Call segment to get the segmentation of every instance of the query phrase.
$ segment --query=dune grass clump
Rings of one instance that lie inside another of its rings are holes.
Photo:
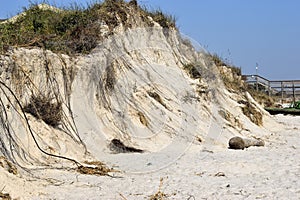
[[[239,79],[236,77],[241,77],[242,74],[241,69],[241,68],[230,65],[225,62],[221,57],[216,54],[209,54],[209,56],[211,60],[218,68],[220,72],[221,77],[226,88],[231,91],[237,91],[235,92],[245,91],[245,84]],[[221,69],[224,67],[226,67],[231,74],[227,74],[224,70]]]
[[[230,91],[240,92],[244,92],[246,91],[246,87],[245,83],[241,81],[241,79],[236,78],[241,76],[237,74],[234,67],[230,67],[230,68],[232,75],[233,78],[230,78],[230,76],[227,76],[229,75],[222,72],[221,73],[221,77],[226,88]]]
[[[216,66],[228,66],[220,56],[216,54],[209,54],[209,56],[212,60]]]
[[[137,3],[132,1],[128,3],[123,0],[106,0],[100,3],[96,3],[89,5],[85,8],[76,4],[68,8],[64,8],[58,9],[45,4],[32,4],[29,8],[25,8],[22,14],[12,20],[0,22],[0,52],[5,52],[10,46],[21,47],[30,47],[34,46],[41,47],[57,52],[67,53],[66,54],[88,53],[97,46],[97,42],[114,33],[115,28],[122,24],[125,29],[132,27],[132,24],[127,20],[132,14],[133,9],[145,22],[145,24],[151,24],[148,16],[165,28],[175,27],[175,19],[173,16],[164,14],[161,10],[150,11],[137,5]],[[103,27],[109,28],[104,30]]]
[[[240,76],[242,75],[242,72],[240,67],[237,67],[233,65],[227,64],[229,63],[223,60],[225,59],[222,59],[219,55],[215,54],[209,54],[208,56],[210,57],[214,64],[218,67],[224,66],[231,69],[232,73],[237,75]]]
[[[245,102],[240,102],[238,103],[242,103],[245,105],[242,107],[242,111],[244,114],[246,116],[255,124],[259,126],[262,126],[263,124],[263,118],[262,113],[255,108],[251,103],[244,101]]]
[[[214,63],[218,68],[220,72],[221,77],[225,86],[227,90],[235,93],[244,94],[245,97],[246,92],[249,92],[250,94],[254,99],[256,101],[260,104],[264,106],[269,106],[273,104],[275,102],[273,98],[264,93],[260,91],[257,91],[248,86],[242,79],[242,77],[241,68],[233,66],[233,65],[226,64],[226,62],[217,55],[213,55],[209,55]],[[263,125],[263,116],[261,112],[253,105],[250,102],[242,100],[243,101],[239,101],[239,103],[243,104],[242,110],[243,114],[249,118],[253,123],[259,126]]]
[[[150,11],[146,11],[146,12],[149,16],[153,18],[153,20],[159,24],[160,24],[161,27],[166,28],[175,28],[176,26],[176,18],[172,15],[166,14],[161,11],[163,10],[158,9],[156,10]]]
[[[236,67],[232,65],[226,64],[226,62],[221,58],[218,55],[214,54],[215,55],[210,55],[212,60],[216,66],[218,66],[220,70],[221,77],[225,86],[229,91],[240,92],[249,92],[254,99],[260,104],[266,107],[271,107],[275,102],[275,98],[270,96],[264,92],[260,90],[257,90],[252,87],[246,83],[242,80],[242,74],[241,69],[240,67]],[[229,69],[231,69],[226,72],[230,71],[231,75],[226,73],[222,69],[222,67],[225,67]]]
[[[192,63],[188,63],[188,64],[183,65],[183,68],[188,74],[192,79],[196,79],[201,78],[201,74],[199,70],[199,66],[196,65]]]
[[[250,86],[247,86],[247,90],[256,101],[261,105],[265,107],[270,107],[274,106],[275,102],[276,102],[276,97],[272,96],[270,96],[264,92],[260,90],[257,90]]]
[[[87,10],[82,10],[81,8],[77,7],[72,10],[44,9],[40,6],[36,5],[32,5],[29,9],[23,11],[27,14],[22,15],[15,20],[0,24],[0,49],[3,50],[10,46],[26,47],[35,46],[42,47],[54,51],[58,51],[70,54],[73,53],[84,53],[95,47],[94,43],[96,39],[94,33],[97,31],[91,23],[95,16]]]
[[[31,114],[38,119],[42,119],[45,123],[51,126],[56,127],[59,125],[62,119],[63,114],[62,109],[62,103],[52,98],[48,95],[47,96],[41,95],[37,96],[33,95],[31,98],[29,103],[25,106],[24,107],[24,111]]]

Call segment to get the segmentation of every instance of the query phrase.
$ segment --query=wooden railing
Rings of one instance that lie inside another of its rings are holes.
[[[243,79],[251,86],[257,90],[262,91],[271,96],[276,96],[281,98],[281,103],[289,102],[293,101],[294,102],[300,98],[300,80],[273,80],[271,81],[261,76],[257,75],[243,75]]]

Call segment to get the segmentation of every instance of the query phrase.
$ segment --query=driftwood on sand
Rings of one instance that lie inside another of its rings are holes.
[[[264,141],[260,139],[250,138],[242,138],[237,136],[232,138],[229,141],[229,148],[232,149],[242,149],[247,148],[251,146],[263,146],[265,145]]]

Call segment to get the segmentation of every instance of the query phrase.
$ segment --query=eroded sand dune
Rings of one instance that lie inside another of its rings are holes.
[[[156,24],[152,27],[134,28],[126,30],[119,28],[115,33],[99,43],[95,49],[86,55],[69,56],[37,48],[11,48],[4,54],[0,56],[1,96],[0,173],[0,195],[9,194],[12,198],[29,199],[141,199],[161,196],[172,199],[194,199],[275,198],[299,199],[299,146],[297,117],[280,116],[270,117],[248,93],[230,90],[224,86],[219,69],[212,61],[210,55],[205,52],[196,52],[190,44],[183,40],[175,29],[166,30]],[[251,147],[242,151],[228,150],[228,140],[234,136],[263,139],[265,147]],[[141,152],[123,151],[111,151],[111,141],[119,141],[120,149],[142,150]],[[244,111],[246,105],[256,112],[247,116]],[[233,78],[231,70],[223,68],[223,74]],[[42,111],[47,114],[46,118],[41,115]],[[260,120],[255,119],[257,112]]]

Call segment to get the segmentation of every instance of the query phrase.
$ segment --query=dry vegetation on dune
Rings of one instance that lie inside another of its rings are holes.
[[[38,119],[41,119],[46,123],[51,126],[56,127],[58,126],[62,119],[62,113],[63,115],[62,107],[62,103],[56,99],[51,97],[50,95],[43,95],[35,96],[33,95],[30,100],[28,104],[24,106],[24,111],[31,114]]]
[[[263,105],[267,104],[271,104],[275,103],[273,98],[268,96],[267,94],[260,91],[255,90],[247,85],[242,78],[242,75],[241,68],[233,65],[227,64],[221,57],[216,54],[212,55],[208,55],[212,58],[211,59],[219,69],[221,75],[222,81],[223,79],[224,84],[229,91],[236,92],[245,92],[245,91],[249,92],[256,101]]]
[[[243,105],[242,110],[245,115],[254,123],[259,126],[263,125],[263,117],[261,113],[252,103],[248,101],[248,99],[245,94],[247,91],[257,102],[263,106],[271,106],[275,102],[273,98],[264,93],[260,91],[255,90],[247,85],[242,78],[241,68],[228,64],[221,58],[215,54],[213,55],[209,55],[211,59],[219,69],[223,82],[228,91],[239,94],[244,94],[243,96],[246,97],[242,100],[239,100],[239,103]]]
[[[125,28],[131,28],[133,25],[128,16],[133,10],[137,11],[133,13],[140,15],[148,26],[154,25],[150,17],[164,28],[176,27],[175,22],[175,18],[171,15],[166,15],[160,10],[155,10],[151,11],[143,7],[138,6],[135,1],[126,2],[122,0],[105,0],[104,2],[91,4],[84,8],[75,4],[68,8],[59,9],[43,4],[32,4],[29,8],[24,10],[25,14],[21,14],[13,20],[9,20],[0,24],[0,52],[7,50],[10,46],[29,47],[36,46],[45,48],[57,52],[61,52],[69,54],[80,53],[89,53],[92,49],[96,47],[98,41],[113,33],[115,28],[121,24]]]

